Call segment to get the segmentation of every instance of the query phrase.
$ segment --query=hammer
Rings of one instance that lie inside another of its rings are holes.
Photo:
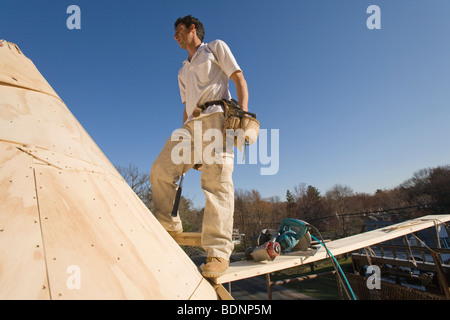
[[[178,213],[178,209],[181,197],[182,188],[182,184],[184,179],[185,174],[183,173],[180,180],[177,191],[175,199],[174,204],[171,215],[173,217],[177,217]]]

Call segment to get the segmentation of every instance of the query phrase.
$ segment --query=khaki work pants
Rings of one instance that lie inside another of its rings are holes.
[[[174,164],[173,148],[180,148],[180,141],[173,141],[172,136],[167,140],[161,152],[153,164],[150,175],[155,216],[167,231],[176,231],[182,229],[182,224],[180,218],[171,216],[174,200],[176,195],[177,183],[181,175],[193,167],[195,159],[201,159],[202,163],[201,172],[201,187],[206,197],[202,229],[201,244],[209,257],[218,257],[228,260],[233,249],[232,236],[234,205],[234,190],[232,178],[233,166],[233,150],[227,153],[224,146],[221,154],[217,158],[221,161],[205,161],[203,152],[211,150],[211,139],[203,138],[199,142],[198,137],[206,137],[205,132],[209,129],[218,129],[223,133],[224,123],[224,114],[219,112],[190,121],[177,131],[183,133],[183,143],[188,142],[191,153],[191,160],[178,163],[179,158]]]

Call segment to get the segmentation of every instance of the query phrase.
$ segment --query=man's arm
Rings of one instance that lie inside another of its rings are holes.
[[[249,97],[247,83],[243,75],[242,71],[238,70],[232,74],[230,78],[231,78],[234,83],[236,87],[237,96],[239,104],[241,107],[243,111],[248,111],[248,103]]]

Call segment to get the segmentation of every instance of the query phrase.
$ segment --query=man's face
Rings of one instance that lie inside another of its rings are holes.
[[[195,26],[194,28],[187,28],[184,24],[180,23],[177,27],[175,31],[175,35],[174,38],[182,49],[187,49],[187,45],[192,41],[193,41],[193,36],[192,29],[194,29],[194,33],[195,31]]]

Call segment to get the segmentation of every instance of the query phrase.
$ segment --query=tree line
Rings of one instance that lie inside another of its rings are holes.
[[[450,165],[417,170],[409,179],[392,189],[379,189],[373,194],[356,192],[349,186],[338,184],[331,187],[323,194],[315,187],[302,182],[286,191],[285,200],[278,197],[263,198],[257,189],[247,190],[235,190],[235,201],[234,228],[250,237],[266,228],[277,229],[283,218],[294,218],[306,221],[318,228],[322,234],[329,238],[338,238],[362,232],[365,223],[368,219],[387,220],[396,222],[429,214],[441,214],[450,213]],[[126,167],[116,167],[125,180],[149,209],[153,209],[151,188],[147,173],[140,173],[137,167],[130,165]],[[194,208],[191,200],[183,196],[180,203],[180,216],[183,222],[183,227],[186,232],[200,232],[201,228],[204,208],[198,209]]]

